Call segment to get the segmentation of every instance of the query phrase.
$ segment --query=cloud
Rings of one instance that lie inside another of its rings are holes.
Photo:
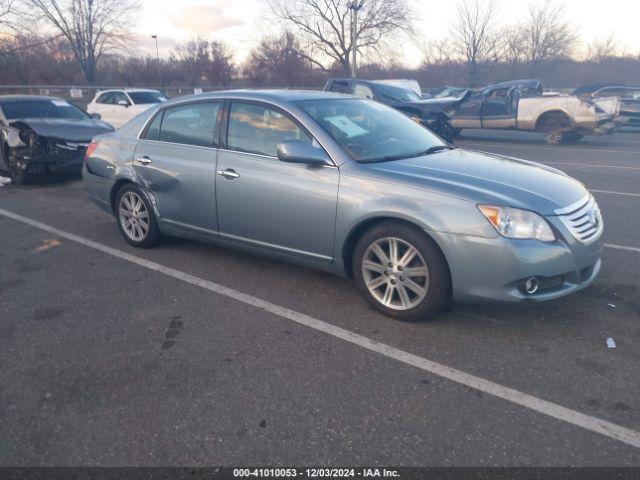
[[[244,22],[236,18],[230,17],[225,14],[223,5],[218,6],[206,5],[192,5],[184,7],[180,13],[173,22],[175,26],[190,33],[203,34],[207,34],[231,27],[242,25]],[[231,3],[229,2],[222,2],[227,6]]]

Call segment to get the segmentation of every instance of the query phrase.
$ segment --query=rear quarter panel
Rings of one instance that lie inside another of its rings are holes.
[[[523,130],[535,130],[537,121],[544,113],[552,111],[561,111],[567,115],[571,120],[572,124],[575,128],[594,129],[597,127],[597,119],[594,108],[576,97],[570,96],[546,96],[538,97],[524,98],[520,100],[518,105],[517,128]]]

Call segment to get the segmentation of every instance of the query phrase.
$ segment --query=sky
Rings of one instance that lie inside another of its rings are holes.
[[[135,28],[138,38],[138,54],[155,54],[155,42],[150,35],[158,35],[158,44],[161,56],[165,56],[178,44],[197,37],[209,40],[222,40],[229,44],[234,52],[236,61],[242,61],[264,35],[278,33],[264,0],[141,0],[142,7]],[[564,4],[566,16],[576,26],[582,40],[588,43],[598,39],[603,39],[614,33],[619,47],[633,53],[640,53],[640,0],[556,0],[557,4]],[[438,0],[408,0],[411,4],[416,17],[415,27],[418,34],[419,43],[446,38],[451,23],[455,17],[455,2]],[[499,20],[505,23],[515,23],[526,14],[530,0],[497,0]],[[409,66],[415,66],[421,63],[423,56],[417,42],[407,40],[397,60]]]

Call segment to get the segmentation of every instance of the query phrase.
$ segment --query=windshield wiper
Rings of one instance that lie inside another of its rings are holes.
[[[443,150],[451,150],[459,148],[459,147],[452,145],[445,144],[447,145],[440,145],[429,147],[428,149],[413,153],[381,157],[376,158],[359,160],[360,163],[369,163],[382,162],[412,158],[429,155],[436,153]]]

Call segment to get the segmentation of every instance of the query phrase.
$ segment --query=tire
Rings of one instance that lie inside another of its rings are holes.
[[[33,176],[29,173],[16,166],[11,165],[9,168],[9,173],[13,184],[20,185],[27,185],[33,181]]]
[[[582,139],[585,136],[577,133],[567,132],[563,134],[562,139],[562,143],[573,143],[577,142]]]
[[[418,229],[401,222],[389,221],[376,225],[364,233],[357,243],[353,257],[353,269],[355,280],[363,296],[378,311],[395,319],[408,322],[423,320],[436,315],[448,304],[451,286],[449,269],[445,259],[434,241]],[[395,245],[395,256],[390,250]],[[406,274],[410,268],[413,274]]]
[[[114,212],[120,233],[127,242],[132,245],[139,248],[149,248],[158,244],[161,240],[161,236],[153,209],[150,204],[145,193],[135,184],[126,184],[118,191],[114,208]]]

